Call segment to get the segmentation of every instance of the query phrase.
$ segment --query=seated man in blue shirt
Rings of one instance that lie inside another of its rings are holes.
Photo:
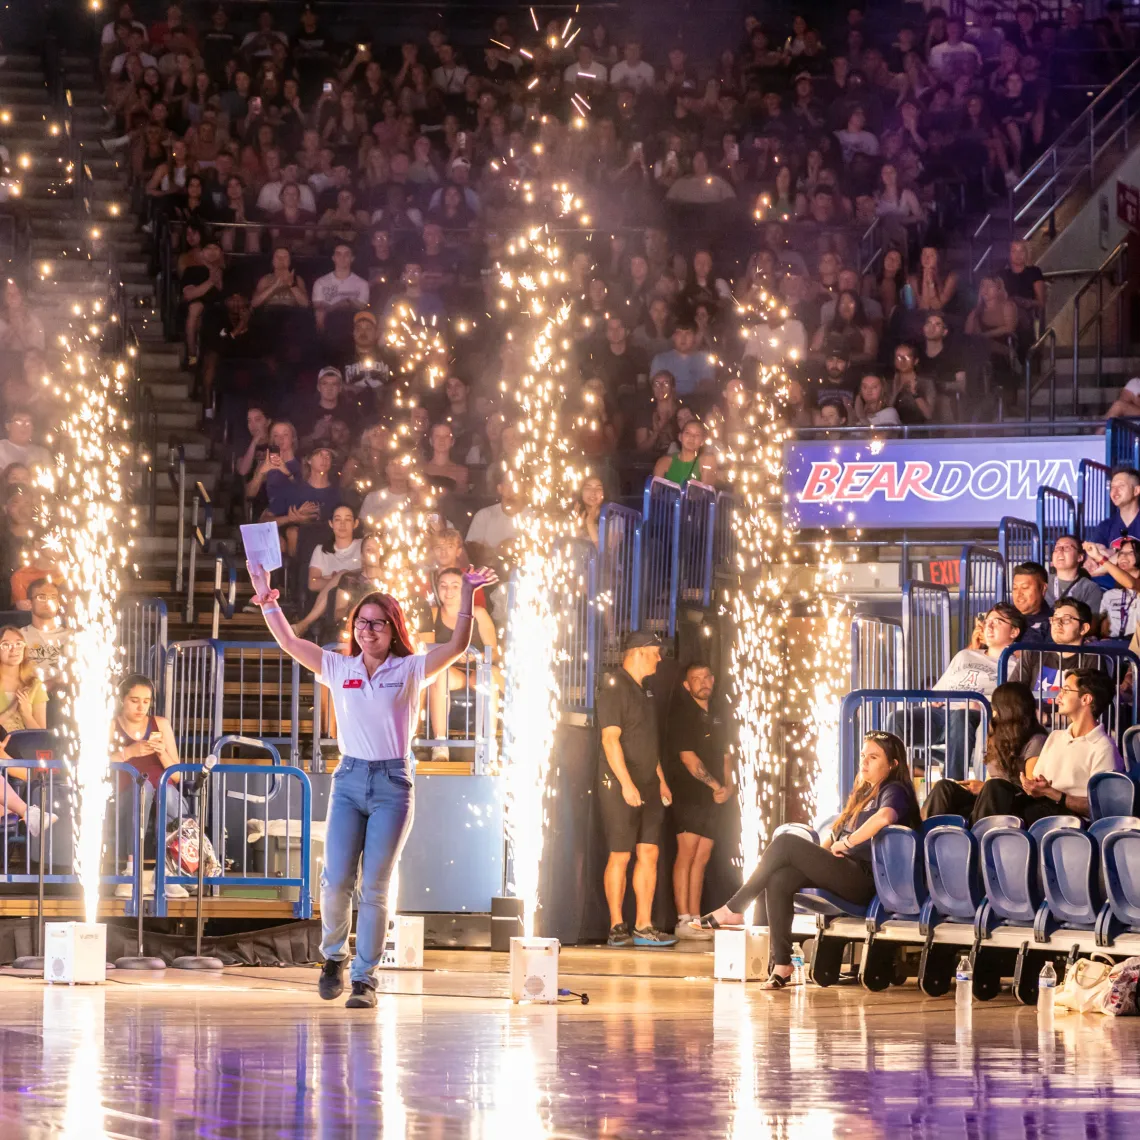
[[[1110,549],[1123,537],[1140,537],[1140,472],[1128,466],[1113,467],[1109,487],[1109,496],[1112,506],[1109,517],[1085,534],[1084,548],[1087,556],[1085,567],[1095,584],[1106,590],[1116,588],[1117,581],[1103,569],[1103,559],[1099,558],[1096,547]]]
[[[1052,608],[1044,601],[1048,583],[1048,575],[1044,567],[1036,562],[1024,562],[1013,568],[1010,596],[1012,602],[1024,619],[1026,628],[1023,640],[1029,642],[1051,640],[1050,623]]]
[[[696,327],[691,317],[685,316],[678,320],[672,336],[673,349],[653,356],[650,368],[650,376],[666,370],[675,378],[677,394],[683,398],[692,396],[701,390],[710,394],[717,375],[714,359],[708,352],[695,350]]]

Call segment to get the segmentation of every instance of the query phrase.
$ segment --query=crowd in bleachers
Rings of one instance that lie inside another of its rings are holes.
[[[421,459],[433,483],[492,496],[511,414],[498,383],[517,366],[503,350],[509,320],[486,315],[503,242],[519,224],[510,182],[573,177],[593,220],[567,247],[575,308],[575,392],[567,403],[566,431],[614,493],[633,488],[667,451],[678,452],[684,422],[723,414],[723,384],[738,362],[794,357],[791,419],[796,426],[943,422],[988,415],[1044,309],[1044,283],[1020,244],[1011,247],[1008,268],[974,288],[949,259],[948,233],[1018,177],[1087,99],[1087,86],[1112,78],[1135,46],[1116,6],[1091,23],[1073,3],[1059,27],[1021,4],[1015,23],[1000,24],[988,8],[972,28],[932,7],[918,26],[872,27],[857,6],[820,28],[796,13],[770,27],[749,16],[740,43],[707,60],[665,43],[648,52],[629,29],[593,22],[566,48],[500,15],[479,44],[453,45],[440,27],[402,44],[388,43],[366,17],[353,33],[326,27],[319,7],[303,11],[297,28],[280,28],[268,8],[249,26],[221,5],[198,25],[176,4],[148,28],[125,2],[102,32],[111,148],[130,163],[139,218],[152,235],[170,334],[182,340],[208,409],[238,455],[248,454],[250,405],[303,428],[293,463],[306,464],[318,438],[332,447],[331,481],[351,498],[390,479],[366,432],[387,415],[396,359],[385,338],[394,313],[444,322],[454,375],[445,391],[422,392]],[[788,316],[742,327],[735,303],[771,289],[785,304]]]

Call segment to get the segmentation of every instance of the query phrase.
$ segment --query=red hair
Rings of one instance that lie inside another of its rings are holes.
[[[361,655],[362,651],[355,634],[355,621],[362,608],[366,605],[374,605],[380,609],[384,617],[390,624],[391,629],[390,654],[399,657],[413,656],[415,652],[402,610],[398,602],[392,595],[378,591],[367,594],[357,603],[349,617],[349,629],[350,635],[349,656]]]

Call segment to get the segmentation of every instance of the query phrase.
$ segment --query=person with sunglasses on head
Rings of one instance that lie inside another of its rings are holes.
[[[1101,636],[1111,640],[1128,641],[1136,631],[1138,614],[1136,578],[1140,571],[1140,540],[1126,537],[1120,540],[1104,567],[1115,580],[1115,586],[1104,591],[1099,608]]]
[[[1049,574],[1045,597],[1045,603],[1053,607],[1063,598],[1072,597],[1084,601],[1094,613],[1099,611],[1103,589],[1093,581],[1084,568],[1085,554],[1080,542],[1073,535],[1062,535],[1056,539],[1051,556],[1052,569]]]
[[[820,845],[794,831],[778,834],[764,851],[758,866],[741,889],[721,907],[693,922],[694,929],[740,928],[745,923],[745,913],[754,900],[761,904],[754,924],[769,926],[771,953],[770,976],[761,989],[784,989],[792,979],[792,927],[795,893],[809,887],[826,890],[856,905],[867,905],[876,894],[871,865],[872,838],[886,826],[898,824],[914,828],[920,820],[904,742],[893,733],[874,731],[864,736],[857,779],[843,810]]]
[[[258,604],[271,634],[282,648],[329,690],[336,717],[340,763],[333,775],[326,825],[325,862],[321,877],[322,967],[319,996],[332,1001],[344,991],[342,976],[351,924],[353,896],[360,866],[360,897],[348,1008],[374,1008],[377,971],[387,935],[389,880],[412,824],[414,805],[412,743],[422,692],[466,652],[472,633],[474,591],[498,581],[491,570],[469,570],[463,574],[459,611],[449,640],[416,654],[399,601],[379,591],[366,594],[351,612],[349,655],[336,654],[297,637],[286,619],[265,570],[259,565],[247,564]]]

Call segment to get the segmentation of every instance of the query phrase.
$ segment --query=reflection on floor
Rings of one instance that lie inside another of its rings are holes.
[[[216,978],[170,970],[163,975],[115,974],[104,986],[63,988],[9,972],[0,974],[0,1138],[133,1138],[406,1137],[529,1140],[533,1137],[716,1137],[827,1140],[832,1137],[1134,1138],[1140,1128],[1140,1020],[1058,1015],[1054,1032],[1039,1036],[1035,1012],[1006,997],[975,1007],[970,1025],[956,1025],[953,999],[927,1000],[911,985],[875,995],[850,987],[767,992],[733,983],[713,983],[710,954],[565,949],[560,984],[590,994],[589,1006],[513,1007],[507,998],[506,958],[485,953],[428,953],[425,972],[386,972],[378,1011],[349,1011],[316,997],[317,969],[233,969]]]

